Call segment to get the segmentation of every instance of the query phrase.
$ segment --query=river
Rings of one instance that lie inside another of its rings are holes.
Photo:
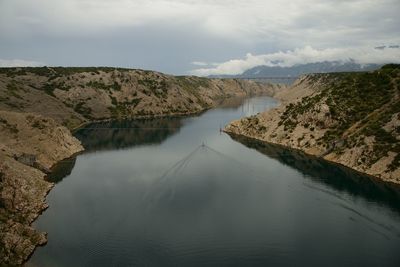
[[[36,249],[27,266],[236,266],[400,266],[400,191],[398,187],[382,183],[338,166],[283,148],[227,135],[219,129],[232,120],[258,113],[277,104],[271,97],[255,97],[250,99],[229,101],[219,107],[193,117],[99,123],[87,126],[76,133],[86,148],[85,153],[59,164],[49,179],[57,183],[46,199],[50,206],[34,224],[37,229],[48,232],[48,245]]]

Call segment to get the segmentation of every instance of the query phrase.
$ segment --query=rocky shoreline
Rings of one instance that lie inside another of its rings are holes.
[[[396,68],[388,68],[384,67],[380,70],[368,73],[318,74],[305,75],[301,78],[291,87],[279,93],[276,97],[282,101],[280,106],[257,115],[231,122],[224,129],[225,133],[239,135],[265,142],[299,150],[307,154],[348,167],[354,170],[389,183],[400,184],[400,70]]]
[[[296,147],[285,145],[283,143],[265,139],[260,135],[255,134],[244,131],[235,123],[231,123],[224,128],[223,132],[227,133],[232,139],[245,138],[266,144],[274,145],[281,147],[285,149],[296,151],[304,154],[310,157],[313,157],[324,160],[327,162],[349,169],[356,173],[358,173],[362,175],[381,182],[386,182],[390,184],[400,185],[400,181],[397,179],[394,180],[390,179],[386,180],[376,175],[373,175],[367,172],[364,172],[358,169],[345,164],[338,160],[333,160],[328,157],[325,157],[318,153],[311,152],[307,150]]]
[[[0,254],[2,266],[17,266],[22,264],[33,252],[36,246],[43,245],[47,242],[46,234],[37,231],[30,225],[48,206],[45,202],[45,198],[54,185],[44,179],[47,174],[56,163],[83,150],[83,148],[78,140],[74,138],[68,129],[57,124],[54,120],[30,113],[23,113],[0,111],[0,119],[13,127],[2,128],[0,138],[1,142],[0,155],[1,199],[0,214],[1,218],[0,233]]]
[[[267,146],[265,147],[273,146],[283,151],[283,150],[287,151],[291,153],[296,153],[297,155],[301,155],[310,159],[322,161],[333,166],[338,167],[347,171],[355,174],[359,176],[366,177],[376,183],[387,183],[392,184],[397,187],[400,185],[400,183],[393,183],[389,181],[387,182],[377,177],[354,169],[342,164],[338,162],[333,161],[324,158],[319,155],[308,153],[303,150],[283,145],[279,143],[269,142],[259,138],[255,137],[251,137],[246,135],[240,134],[235,133],[234,131],[230,131],[225,128],[222,130],[227,134],[234,140],[242,143],[246,145],[249,143],[256,143],[260,145]]]

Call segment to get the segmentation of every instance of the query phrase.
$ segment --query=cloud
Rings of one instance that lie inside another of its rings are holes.
[[[45,64],[41,62],[24,60],[18,59],[13,59],[9,60],[5,59],[0,59],[0,67],[35,67],[44,66]]]
[[[202,76],[226,74],[240,74],[249,69],[261,65],[272,66],[289,67],[298,64],[312,63],[326,61],[334,61],[345,62],[353,60],[357,63],[361,64],[378,63],[376,64],[393,63],[400,63],[400,49],[394,49],[397,47],[393,45],[391,49],[361,48],[338,48],[316,49],[310,46],[305,46],[305,47],[283,52],[281,51],[274,53],[255,55],[249,53],[242,59],[233,59],[217,64],[210,68],[200,68],[192,70],[190,73],[194,75]]]
[[[233,0],[205,0],[201,1],[187,0],[40,0],[33,1],[18,0],[3,0],[0,4],[0,30],[12,35],[20,33],[31,34],[37,32],[42,34],[80,36],[87,34],[94,35],[115,30],[122,27],[144,27],[150,24],[166,24],[175,27],[191,24],[201,29],[205,33],[247,42],[273,39],[277,42],[283,43],[306,40],[310,43],[336,42],[336,37],[346,38],[352,42],[363,42],[367,39],[389,39],[398,37],[398,32],[400,5],[399,0],[355,0],[351,1],[315,0],[249,0],[245,1]]]
[[[208,66],[209,64],[205,62],[198,61],[194,61],[190,63],[193,65],[198,66]]]
[[[348,48],[377,47],[383,44],[399,44],[400,0],[225,0],[42,0],[0,0],[0,58],[30,58],[58,65],[85,65],[100,61],[102,65],[121,65],[126,55],[133,55],[129,63],[165,71],[184,72],[191,67],[189,62],[196,61],[218,62],[240,57],[248,51],[254,54],[264,54],[281,50],[285,51],[308,46],[321,50],[333,48]],[[89,56],[94,49],[100,51],[91,62]],[[155,64],[149,64],[146,58],[155,57],[155,50],[158,58],[154,59]],[[64,48],[63,53],[59,53],[61,43]],[[165,48],[166,35],[169,45]],[[141,47],[136,47],[142,43],[146,43]],[[169,55],[174,55],[174,59],[170,59]],[[135,44],[135,51],[131,48]],[[247,60],[259,60],[255,58]]]

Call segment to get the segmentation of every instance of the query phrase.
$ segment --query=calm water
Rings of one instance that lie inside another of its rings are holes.
[[[386,185],[325,162],[277,147],[230,136],[219,132],[219,128],[234,119],[253,114],[275,105],[275,101],[267,97],[257,97],[241,102],[237,100],[196,117],[124,122],[103,123],[89,126],[76,134],[87,148],[85,153],[60,165],[49,179],[58,183],[48,196],[49,209],[35,222],[35,227],[48,233],[49,243],[35,252],[28,265],[33,266],[265,266],[400,266],[400,189]]]

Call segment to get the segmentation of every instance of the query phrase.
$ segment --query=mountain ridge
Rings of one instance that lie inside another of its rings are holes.
[[[364,64],[364,65],[356,63],[353,61],[344,62],[338,61],[323,61],[319,62],[300,64],[296,64],[292,66],[279,66],[278,64],[275,66],[270,66],[262,65],[251,68],[245,71],[241,74],[235,75],[211,75],[208,77],[215,78],[247,78],[251,79],[264,78],[272,78],[297,77],[305,74],[316,73],[346,72],[353,72],[372,71],[377,69],[381,67],[381,64]]]

